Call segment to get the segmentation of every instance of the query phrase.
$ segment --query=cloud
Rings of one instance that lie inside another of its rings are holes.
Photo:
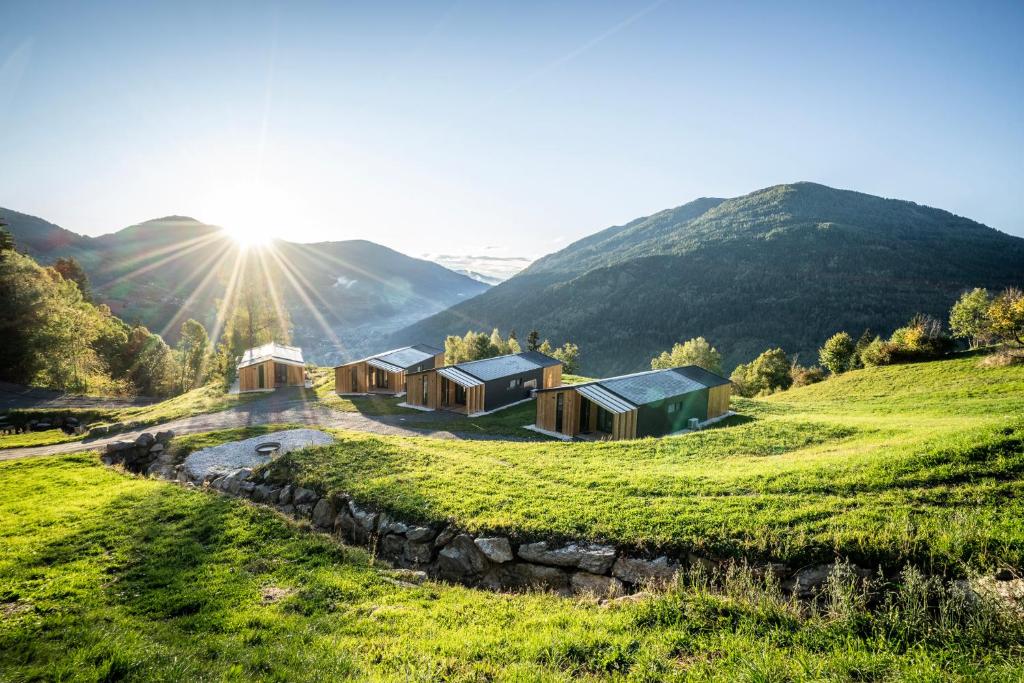
[[[508,256],[434,254],[425,254],[424,258],[431,260],[445,267],[489,283],[494,283],[506,280],[531,264],[532,260],[526,257]]]
[[[341,287],[346,289],[350,288],[358,282],[358,280],[345,277],[340,275],[336,278],[336,282],[331,287]]]

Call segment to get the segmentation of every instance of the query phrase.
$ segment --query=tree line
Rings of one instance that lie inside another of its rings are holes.
[[[507,338],[502,337],[499,330],[495,327],[489,335],[483,332],[467,331],[464,336],[450,335],[446,337],[444,345],[445,363],[449,365],[504,355],[520,353],[523,349],[517,338],[515,330],[511,330]],[[571,374],[578,372],[580,359],[580,348],[575,344],[568,342],[555,349],[547,338],[540,342],[540,333],[533,329],[527,336],[527,350],[539,352],[552,357],[562,362],[564,372]]]
[[[290,342],[288,314],[275,309],[255,273],[241,283],[227,315],[216,348],[204,325],[191,318],[181,324],[178,343],[172,348],[161,337],[139,323],[129,324],[115,316],[107,305],[93,301],[87,275],[74,258],[60,258],[50,266],[43,266],[27,255],[18,252],[12,237],[0,222],[0,346],[0,380],[73,392],[117,395],[173,396],[213,382],[228,384],[234,379],[235,367],[245,349],[271,341]]]

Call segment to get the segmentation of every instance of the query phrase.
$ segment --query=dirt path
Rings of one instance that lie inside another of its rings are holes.
[[[257,425],[288,423],[337,428],[383,435],[414,436],[450,439],[519,441],[515,437],[484,435],[474,435],[435,429],[416,429],[417,422],[447,420],[448,413],[432,413],[377,416],[336,411],[317,402],[302,398],[299,392],[279,391],[262,398],[219,412],[193,416],[114,435],[52,445],[0,450],[0,461],[102,449],[109,443],[124,440],[133,440],[145,431],[151,433],[171,429],[178,435]],[[459,426],[459,417],[451,413],[450,417],[453,427]]]
[[[119,398],[82,396],[62,393],[57,391],[27,387],[0,381],[0,413],[15,408],[57,409],[62,408],[120,408],[149,405],[159,402],[159,398]]]

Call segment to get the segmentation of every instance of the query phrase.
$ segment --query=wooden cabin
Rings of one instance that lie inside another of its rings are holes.
[[[701,422],[723,415],[729,411],[731,388],[730,380],[696,366],[685,366],[671,369],[651,371],[593,381],[581,384],[539,389],[537,393],[536,427],[542,430],[590,440],[616,440],[667,435],[687,428],[694,417]]]
[[[286,386],[305,386],[305,368],[301,348],[272,343],[246,350],[237,366],[240,392],[261,391],[269,391]]]
[[[524,352],[441,367],[407,375],[408,389],[406,400],[408,404],[432,410],[442,409],[472,415],[489,412],[529,398],[535,390],[560,385],[562,369],[561,361],[537,352]]]
[[[392,350],[335,367],[335,388],[337,394],[358,394],[373,393],[397,395],[406,392],[406,374],[412,372],[420,372],[444,365],[444,352],[437,348],[421,344]]]

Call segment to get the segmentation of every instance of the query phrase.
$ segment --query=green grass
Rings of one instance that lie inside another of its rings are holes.
[[[68,435],[58,428],[44,431],[16,434],[0,435],[0,450],[11,448],[15,448],[50,445],[82,440],[86,435]]]
[[[511,534],[520,538],[559,537],[608,541],[627,547],[775,560],[798,566],[842,554],[868,566],[898,567],[908,561],[933,570],[963,574],[973,567],[1024,566],[1024,367],[980,368],[976,357],[864,370],[761,400],[735,400],[740,415],[704,432],[677,437],[613,443],[561,443],[455,442],[346,433],[338,445],[286,455],[275,463],[275,476],[294,479],[324,491],[342,491],[413,520],[453,520],[468,530]]]
[[[418,429],[440,430],[472,436],[512,437],[517,440],[547,441],[551,438],[522,428],[536,421],[536,405],[531,401],[502,409],[490,414],[476,417],[459,416],[444,412],[426,413],[421,412],[421,418],[409,425]]]
[[[210,384],[149,406],[123,409],[117,412],[116,421],[121,422],[135,421],[145,424],[157,424],[187,417],[221,411],[263,397],[263,394],[255,393],[229,395],[220,384]]]
[[[315,395],[320,402],[336,410],[344,412],[358,412],[368,415],[393,415],[412,414],[417,411],[399,405],[405,399],[386,396],[340,396],[335,391],[335,378],[333,368],[323,367],[315,367],[311,373]]]
[[[589,600],[571,601],[544,594],[503,595],[429,582],[416,586],[401,581],[403,575],[373,564],[366,554],[305,531],[272,512],[240,501],[123,474],[97,465],[94,455],[76,455],[0,463],[0,679],[5,681],[296,680],[717,680],[721,681],[816,680],[1019,680],[1024,634],[1020,620],[984,605],[975,607],[914,580],[872,613],[863,608],[862,597],[838,586],[825,608],[806,613],[742,573],[714,589],[698,581],[634,604],[606,607]]]

